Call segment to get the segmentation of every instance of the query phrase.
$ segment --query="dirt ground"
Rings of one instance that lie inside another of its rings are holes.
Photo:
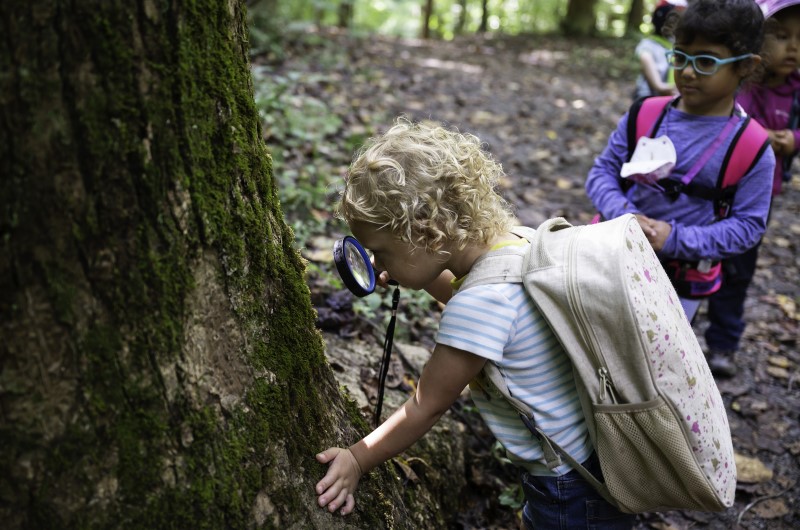
[[[472,38],[449,42],[424,42],[374,38],[359,40],[341,35],[328,35],[288,47],[283,58],[254,58],[254,64],[264,64],[269,75],[294,76],[289,90],[294,94],[316,97],[340,118],[328,137],[334,145],[326,156],[331,167],[342,168],[352,155],[352,137],[384,129],[396,115],[441,121],[481,137],[509,174],[502,191],[515,206],[520,220],[531,227],[550,217],[563,216],[574,224],[585,224],[594,213],[582,187],[588,170],[630,100],[633,76],[632,41],[569,41],[554,37]],[[800,177],[796,177],[774,202],[770,225],[762,245],[757,272],[746,307],[749,324],[736,359],[741,371],[734,379],[717,381],[728,408],[735,449],[741,457],[735,506],[720,514],[677,512],[641,515],[637,528],[676,529],[690,528],[729,529],[800,528],[800,355],[796,338],[800,321],[797,248],[800,231]],[[468,402],[454,409],[479,439],[469,447],[473,457],[482,462],[482,471],[473,473],[471,491],[451,528],[516,528],[516,513],[500,501],[502,492],[514,481],[511,473],[496,457],[485,429],[468,414]],[[340,309],[348,304],[347,298],[311,276],[310,285],[322,326],[330,337],[381,335],[382,324],[364,324],[364,317],[352,322]],[[438,308],[432,304],[402,317],[403,342],[430,348]],[[287,141],[275,174],[287,170],[298,171],[309,156]],[[336,233],[311,237],[303,251],[312,262],[318,261]],[[706,322],[703,306],[694,324],[701,341]],[[268,143],[280,145],[282,140],[267,128]],[[378,306],[371,316],[387,312]],[[495,496],[478,503],[478,497]]]

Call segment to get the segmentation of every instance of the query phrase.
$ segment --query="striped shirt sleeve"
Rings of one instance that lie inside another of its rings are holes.
[[[513,338],[515,331],[514,327],[518,311],[518,303],[513,303],[502,293],[490,285],[484,285],[471,288],[457,294],[447,304],[442,315],[436,342],[469,352],[495,362],[501,362],[506,347]]]

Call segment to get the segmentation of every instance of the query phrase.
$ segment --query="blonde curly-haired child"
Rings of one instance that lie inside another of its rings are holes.
[[[516,222],[508,204],[496,193],[495,186],[504,174],[501,165],[482,149],[479,138],[436,125],[399,119],[388,132],[370,140],[355,157],[348,174],[338,210],[358,240],[372,252],[383,284],[390,278],[406,288],[425,289],[447,304],[442,315],[434,350],[422,373],[415,394],[374,431],[347,449],[330,447],[316,456],[318,461],[330,467],[316,486],[319,504],[330,511],[348,515],[355,509],[355,492],[362,475],[411,446],[427,432],[489,361],[499,366],[512,393],[532,407],[539,426],[602,480],[601,474],[580,405],[570,360],[521,284],[502,283],[482,285],[461,291],[457,289],[479,257],[508,245],[528,244],[509,231]],[[522,515],[526,527],[547,528],[632,528],[634,516],[622,513],[605,501],[568,463],[551,470],[545,464],[542,447],[505,400],[489,401],[478,391],[471,396],[486,423],[520,469],[527,501]]]

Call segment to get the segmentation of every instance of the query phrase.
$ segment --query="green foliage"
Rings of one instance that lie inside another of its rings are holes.
[[[501,493],[499,499],[501,505],[510,507],[515,510],[520,510],[524,505],[525,501],[524,492],[519,481],[515,481],[505,487]],[[499,441],[495,440],[490,451],[492,457],[503,466],[516,468],[513,463],[506,455],[506,451],[504,447]]]
[[[291,89],[298,85],[334,82],[323,75],[309,74],[307,78],[300,79],[301,74],[276,75],[269,66],[253,68],[256,104],[262,123],[265,136],[273,148],[273,160],[282,209],[293,229],[300,247],[305,246],[306,240],[315,234],[323,233],[326,215],[317,214],[318,210],[329,211],[331,190],[341,174],[334,168],[342,165],[342,153],[330,139],[341,130],[342,120],[325,101],[312,95],[293,93]],[[302,164],[287,164],[286,155],[300,153],[304,155]]]
[[[313,28],[340,26],[339,11],[341,1],[298,0],[291,2],[259,2],[251,8],[251,44],[255,51],[280,55],[281,41]],[[487,31],[513,35],[531,33],[549,33],[558,31],[561,21],[567,10],[568,0],[488,0]],[[350,29],[357,32],[375,33],[405,37],[418,37],[421,33],[423,0],[352,0],[353,16]],[[474,0],[436,0],[429,22],[431,34],[436,38],[451,39],[461,33],[472,34],[479,30],[482,17],[482,2]],[[597,0],[595,8],[597,34],[620,36],[624,34],[630,0]],[[653,2],[645,1],[645,12],[650,12]]]
[[[515,510],[523,509],[525,502],[524,492],[520,483],[516,483],[509,486],[502,491],[499,498],[499,501],[501,505],[510,507]]]
[[[301,74],[293,72],[285,76],[274,75],[270,67],[253,67],[253,75],[255,83],[255,101],[263,124],[270,130],[280,131],[286,144],[292,148],[304,142],[317,142],[338,131],[342,121],[328,106],[324,101],[307,94],[293,94],[290,89],[298,84],[306,85],[323,82],[336,82],[322,74],[309,74],[301,79]]]
[[[495,441],[491,449],[491,453],[494,459],[503,464],[512,464],[512,462],[506,455],[506,449],[499,441]]]
[[[319,13],[325,13],[337,2],[316,0],[291,1],[261,0],[250,6],[248,10],[248,20],[251,51],[256,54],[266,54],[279,59],[283,57],[283,49],[287,41],[299,38],[318,20],[326,25],[334,23],[326,17],[318,18]]]

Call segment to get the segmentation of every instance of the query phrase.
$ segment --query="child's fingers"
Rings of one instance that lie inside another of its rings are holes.
[[[330,507],[342,493],[347,494],[347,492],[341,488],[340,484],[333,482],[333,484],[328,485],[324,482],[327,477],[317,484],[316,491],[318,494],[318,504],[322,507],[327,507],[333,511]]]
[[[347,515],[352,512],[355,506],[355,500],[353,494],[348,494],[344,506],[342,507],[341,514],[343,515]]]
[[[643,232],[644,232],[646,236],[650,237],[654,237],[658,234],[652,224],[652,220],[642,215],[636,215],[637,219]]]
[[[320,463],[329,464],[328,470],[324,477],[315,485],[315,491],[318,496],[318,504],[332,513],[341,508],[343,516],[353,511],[355,504],[353,492],[358,481],[356,476],[353,484],[348,478],[350,472],[346,469],[346,465],[339,457],[344,453],[350,453],[346,449],[331,447],[317,454],[316,458]]]
[[[320,496],[328,489],[328,485],[326,480],[327,478],[327,474],[323,479],[318,482],[315,487],[315,492]]]
[[[315,490],[318,495],[322,496],[335,482],[335,478],[330,473],[330,467],[328,472],[315,486]],[[317,453],[316,458],[320,463],[325,464],[331,463],[335,458],[337,454],[337,448],[330,448],[318,454]],[[325,503],[320,496],[320,505],[324,507]],[[327,496],[329,499],[330,495]]]
[[[390,279],[389,273],[386,271],[380,271],[376,278],[376,284],[386,289],[389,285],[388,283]]]
[[[339,448],[331,447],[322,452],[318,453],[316,456],[317,461],[323,464],[329,463],[334,460],[340,450]]]
[[[339,507],[345,505],[348,495],[348,491],[345,489],[341,489],[338,494],[334,499],[334,500],[328,503],[328,510],[332,513],[336,511]]]

